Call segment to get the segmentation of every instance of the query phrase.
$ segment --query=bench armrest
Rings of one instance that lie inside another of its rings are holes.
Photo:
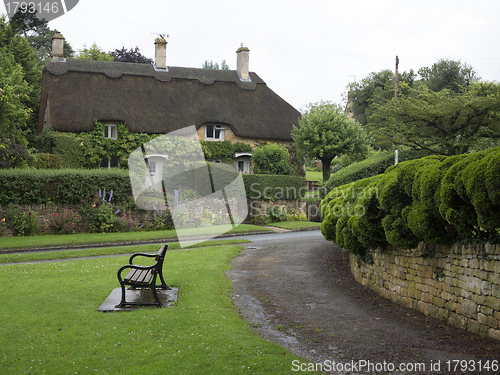
[[[132,255],[129,260],[129,264],[133,264],[133,259],[137,256],[141,256],[151,258],[155,258],[156,256],[156,254],[138,253],[136,253]]]

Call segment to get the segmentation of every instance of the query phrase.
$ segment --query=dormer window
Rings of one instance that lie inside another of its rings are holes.
[[[104,130],[103,134],[104,138],[108,138],[116,140],[117,138],[117,125],[115,124],[104,124]]]
[[[218,140],[223,141],[224,139],[224,132],[225,128],[224,125],[207,124],[206,126],[205,124],[205,139],[208,140]]]

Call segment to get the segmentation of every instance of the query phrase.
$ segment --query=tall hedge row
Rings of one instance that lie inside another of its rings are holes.
[[[109,192],[113,190],[113,201],[118,202],[131,196],[132,192],[128,170],[103,169],[85,170],[71,170],[67,169],[51,170],[35,170],[11,169],[9,170],[0,170],[0,205],[5,205],[9,203],[28,204],[45,204],[51,202],[73,204],[79,204],[81,199],[88,194],[94,195],[99,189]],[[300,199],[305,192],[305,179],[301,177],[265,175],[249,175],[243,174],[247,198],[254,199],[274,200],[279,199]]]
[[[500,228],[500,147],[476,153],[449,157],[439,156],[431,156],[402,163],[387,169],[385,173],[338,187],[330,191],[321,204],[324,217],[321,229],[324,236],[355,254],[364,254],[367,249],[391,245],[403,249],[415,248],[420,241],[435,243],[451,243],[460,239],[489,238],[497,235]]]

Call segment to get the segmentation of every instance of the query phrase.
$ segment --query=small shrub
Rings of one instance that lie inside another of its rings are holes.
[[[254,166],[254,173],[257,174],[284,175],[293,175],[293,168],[291,164],[289,151],[285,146],[277,144],[267,143],[267,145],[256,148],[253,155],[252,159]]]
[[[265,221],[274,222],[279,222],[286,221],[287,219],[287,210],[285,205],[279,205],[276,202],[269,206],[267,213],[268,217],[269,218]]]

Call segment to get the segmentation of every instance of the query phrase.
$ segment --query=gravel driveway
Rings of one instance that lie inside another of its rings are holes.
[[[326,373],[362,373],[365,368],[354,367],[354,371],[330,371],[332,363],[371,365],[377,370],[382,368],[383,363],[396,365],[405,364],[411,371],[381,371],[376,373],[435,374],[498,374],[500,371],[477,371],[479,361],[500,361],[500,342],[449,326],[445,323],[391,302],[357,283],[349,271],[348,254],[333,243],[318,238],[309,240],[258,248],[247,248],[234,261],[228,275],[233,282],[233,299],[244,317],[261,336],[277,343],[306,358],[312,363],[327,364],[323,369]],[[466,371],[452,371],[458,362],[447,362],[455,360],[467,360]],[[442,371],[430,371],[431,364],[437,370],[438,364]],[[298,365],[290,364],[290,369],[298,369]],[[310,362],[304,362],[302,369]],[[471,371],[474,364],[476,371]]]

